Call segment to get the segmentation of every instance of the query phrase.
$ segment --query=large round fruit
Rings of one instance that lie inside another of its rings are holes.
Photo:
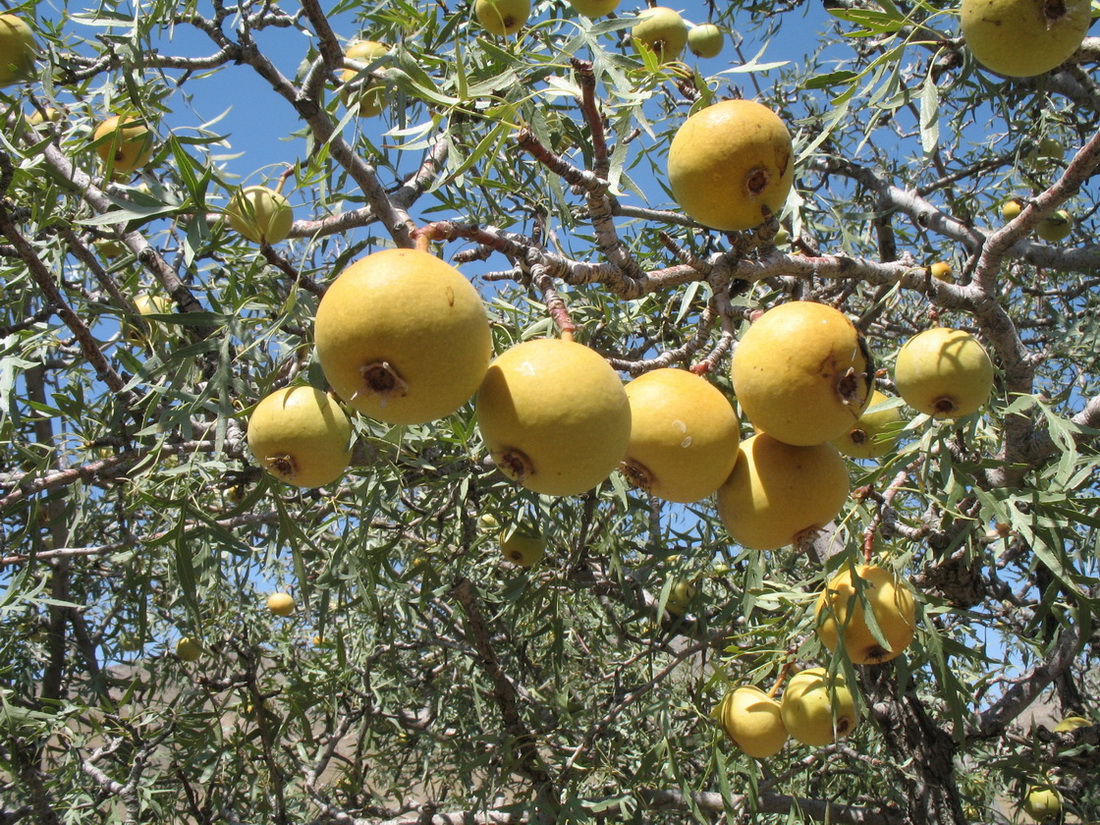
[[[266,602],[266,605],[271,612],[282,617],[288,617],[294,612],[295,606],[295,600],[289,593],[281,592],[271,593]]]
[[[818,636],[826,649],[836,653],[841,637],[848,657],[853,664],[863,665],[887,662],[899,655],[913,641],[915,630],[915,607],[913,598],[905,582],[899,579],[890,571],[880,567],[864,564],[856,568],[857,577],[861,580],[859,591],[853,582],[852,569],[846,569],[832,579],[817,599],[815,615]],[[866,606],[870,606],[874,620],[887,645],[880,644],[868,626]]]
[[[153,148],[153,135],[142,121],[132,116],[116,116],[108,118],[99,124],[92,135],[96,153],[115,173],[130,173],[145,165],[152,156]]]
[[[849,476],[844,460],[831,444],[808,446],[790,446],[761,432],[741,442],[739,457],[729,478],[717,492],[718,512],[731,537],[745,548],[760,550],[771,550],[796,542],[829,523],[841,511],[849,491]]]
[[[519,31],[526,22],[530,14],[530,0],[475,0],[474,11],[477,19],[481,26],[491,33],[500,36],[510,35]]]
[[[202,649],[198,642],[188,637],[182,637],[177,642],[175,649],[176,656],[183,661],[188,662],[193,662],[199,659],[202,654]]]
[[[1040,221],[1036,228],[1036,234],[1042,239],[1051,243],[1057,243],[1068,237],[1072,232],[1074,225],[1073,216],[1066,210],[1059,210]]]
[[[873,389],[867,409],[863,412],[850,430],[841,436],[830,441],[844,455],[859,459],[879,458],[893,451],[900,437],[902,426],[902,416],[899,406],[874,409],[880,405],[892,399]]]
[[[385,106],[384,85],[380,83],[363,81],[367,84],[359,90],[350,89],[346,86],[341,93],[344,104],[349,108],[358,107],[357,113],[361,117],[373,117],[381,113]],[[367,64],[371,63],[389,52],[389,47],[384,43],[368,40],[360,40],[351,44],[345,51],[345,57]],[[349,68],[341,71],[341,81],[345,84],[350,83],[357,75],[356,71]]]
[[[1062,804],[1061,796],[1055,788],[1047,785],[1037,785],[1029,788],[1023,802],[1023,808],[1029,815],[1039,822],[1043,822],[1057,818],[1061,814]]]
[[[687,43],[688,37],[688,26],[677,11],[663,6],[655,6],[641,11],[631,30],[632,41],[637,49],[637,44],[643,44],[656,54],[660,62],[664,63],[678,59]]]
[[[737,416],[727,398],[704,378],[686,370],[666,368],[648,372],[629,382],[624,389],[630,402],[631,424],[630,442],[623,466],[623,473],[634,485],[659,498],[672,502],[691,503],[711,495],[728,477],[736,461],[740,432]]]
[[[25,77],[32,71],[37,47],[32,30],[20,17],[12,14],[0,14],[0,85],[6,85]]]
[[[1061,65],[1078,49],[1091,23],[1090,0],[963,0],[960,11],[962,33],[967,46],[977,61],[990,70],[1012,77],[1030,77],[1045,73]]]
[[[743,411],[756,428],[787,444],[805,446],[824,443],[845,434],[857,421],[871,398],[874,363],[856,326],[841,312],[821,303],[795,301],[776,306],[759,317],[742,336],[732,356],[731,370],[734,392]]]
[[[759,225],[768,217],[781,211],[793,183],[794,159],[790,134],[782,120],[766,106],[749,100],[726,100],[695,112],[680,126],[669,148],[667,170],[673,197],[687,215],[705,226],[724,231],[747,230]]]
[[[293,211],[286,199],[279,193],[267,187],[258,185],[238,189],[231,198],[226,208],[226,214],[229,224],[240,234],[252,242],[273,244],[284,240],[289,233],[293,222]]]
[[[268,395],[258,403],[248,422],[247,437],[250,448],[260,464],[269,472],[282,481],[304,488],[320,487],[338,479],[346,469],[350,460],[352,427],[340,406],[325,393],[307,385],[281,388]]]
[[[608,15],[616,9],[619,4],[619,0],[569,0],[570,5],[578,14],[592,19]]]
[[[853,697],[843,677],[839,674],[831,681],[825,668],[811,668],[800,672],[790,679],[784,691],[781,704],[782,721],[790,735],[802,743],[813,746],[824,746],[850,734],[858,724]]]
[[[936,418],[957,418],[976,412],[987,400],[993,387],[994,369],[987,352],[977,340],[967,332],[938,326],[922,332],[907,341],[898,353],[895,365],[895,384],[902,398],[913,408]]]
[[[325,376],[338,395],[356,410],[382,421],[394,424],[420,424],[450,415],[473,396],[485,374],[491,354],[491,335],[484,306],[475,288],[457,269],[427,252],[408,249],[388,249],[368,255],[352,264],[329,286],[317,309],[315,327],[317,354]]]
[[[630,405],[619,376],[598,353],[578,343],[559,339],[534,339],[515,345],[499,356],[489,367],[477,396],[477,412],[480,432],[495,462],[505,474],[530,490],[548,495],[562,496],[583,493],[605,480],[623,459],[629,443],[631,424]]]
[[[783,722],[780,703],[756,686],[742,686],[726,694],[719,706],[717,714],[719,723],[730,740],[747,755],[760,759],[772,756],[779,752],[788,739],[788,732]]]
[[[687,45],[693,55],[704,59],[716,57],[721,51],[724,41],[723,31],[716,25],[708,23],[694,26],[689,29]]]

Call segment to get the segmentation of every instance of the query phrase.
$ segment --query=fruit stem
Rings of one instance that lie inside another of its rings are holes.
[[[786,679],[793,665],[789,660],[784,665],[771,688],[767,692],[767,696],[774,699],[782,685]]]
[[[274,190],[275,193],[281,195],[284,186],[289,178],[293,173],[293,166],[288,164],[287,167],[280,176]]]
[[[431,241],[430,234],[427,232],[418,231],[414,233],[414,242],[416,250],[422,252],[430,252],[430,245]]]

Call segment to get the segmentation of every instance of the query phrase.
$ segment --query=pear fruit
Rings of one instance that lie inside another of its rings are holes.
[[[1091,0],[962,0],[960,11],[962,34],[966,44],[978,63],[995,72],[1012,77],[1031,77],[1045,73],[1061,65],[1079,48],[1091,22]]]
[[[593,19],[611,14],[619,6],[619,0],[569,0],[570,5],[580,15]]]
[[[631,37],[636,49],[638,44],[643,44],[657,55],[659,61],[664,63],[678,59],[686,46],[688,38],[688,26],[678,12],[663,6],[655,6],[643,10],[638,14],[637,21],[631,29]]]
[[[341,80],[345,85],[341,94],[344,105],[350,109],[357,106],[357,115],[364,118],[377,116],[385,109],[384,85],[377,82],[367,82],[366,86],[359,89],[352,89],[349,85],[356,77],[358,73],[353,69],[348,68],[341,71]],[[346,57],[366,64],[370,64],[388,53],[390,48],[382,42],[368,40],[357,40],[344,51]]]
[[[176,656],[181,660],[187,662],[193,662],[199,659],[202,654],[202,649],[198,642],[188,637],[181,637],[177,642],[175,649]]]
[[[115,116],[107,118],[97,126],[93,134],[93,142],[96,152],[106,165],[116,173],[132,173],[146,164],[153,154],[153,134],[141,120],[132,116]]]
[[[1017,197],[1013,197],[1004,202],[1001,208],[1001,213],[1002,217],[1006,222],[1014,219],[1020,215],[1023,209],[1024,205],[1023,201]]]
[[[849,431],[831,442],[841,453],[852,458],[863,459],[879,458],[890,453],[895,449],[903,427],[903,420],[899,406],[878,408],[892,399],[873,389],[868,406]]]
[[[842,509],[850,490],[848,470],[842,457],[833,445],[794,446],[783,443],[764,433],[759,433],[740,443],[739,455],[729,479],[718,489],[717,500],[719,516],[733,540],[748,549],[771,550],[797,542],[831,522]]]
[[[530,14],[531,9],[529,0],[475,0],[474,9],[475,16],[479,23],[486,31],[499,36],[504,36],[514,34],[520,30],[526,22]]]
[[[819,596],[815,610],[815,622],[819,639],[828,650],[835,653],[841,641],[850,661],[857,665],[880,664],[894,659],[912,642],[915,632],[915,603],[907,585],[890,571],[878,566],[863,564],[855,568],[855,575],[861,580],[859,589],[854,583],[851,569],[846,569],[833,578]],[[866,613],[868,606],[886,643],[882,645],[868,626]]]
[[[689,217],[710,228],[724,231],[749,230],[782,210],[793,183],[794,158],[790,133],[778,115],[762,104],[747,100],[725,100],[704,108],[689,116],[677,131],[670,146],[667,161],[668,178],[674,199]]]
[[[683,369],[662,368],[648,372],[630,381],[625,388],[631,410],[631,429],[629,445],[622,469],[623,473],[632,484],[661,499],[681,503],[691,503],[711,495],[728,477],[736,460],[740,433],[739,422],[731,404],[719,389],[702,377]]]
[[[1059,721],[1054,728],[1054,732],[1069,732],[1081,727],[1086,727],[1094,724],[1092,720],[1081,716],[1074,715],[1070,715]]]
[[[317,307],[314,332],[318,358],[327,379],[338,395],[359,412],[390,424],[420,424],[450,415],[473,396],[484,376],[491,356],[491,334],[483,302],[472,284],[456,269],[428,252],[410,249],[385,249],[355,261],[330,285]]]
[[[500,534],[500,547],[502,555],[509,561],[521,567],[528,568],[536,564],[545,556],[546,540],[535,530],[529,527],[521,525],[516,525]]]
[[[1023,809],[1038,822],[1044,822],[1058,818],[1062,810],[1062,799],[1058,791],[1052,785],[1032,785],[1028,790],[1023,801]]]
[[[848,432],[857,421],[871,398],[874,363],[858,329],[844,314],[827,305],[806,301],[792,301],[771,308],[750,325],[734,351],[730,368],[734,391],[744,413],[756,428],[789,445],[806,446],[827,442]]]
[[[290,594],[283,592],[271,593],[266,602],[267,608],[273,613],[282,617],[288,617],[294,612],[296,604],[294,598]]]
[[[255,243],[275,244],[285,239],[289,234],[293,221],[293,211],[286,198],[274,190],[264,186],[256,185],[242,188],[235,191],[226,208],[226,217],[231,227],[245,238]]]
[[[707,59],[715,57],[720,53],[724,44],[724,36],[722,30],[714,24],[709,23],[692,26],[689,30],[687,44],[689,50],[696,57]]]
[[[340,406],[327,394],[308,385],[280,388],[259,401],[249,420],[247,430],[247,442],[261,466],[281,481],[303,488],[316,488],[330,483],[341,477],[350,462],[352,426]]]
[[[1059,210],[1040,221],[1036,227],[1036,234],[1042,239],[1048,242],[1057,243],[1067,238],[1072,232],[1074,225],[1073,216],[1066,210]]]
[[[733,744],[749,756],[759,759],[769,758],[779,752],[788,739],[789,734],[783,722],[780,703],[757,686],[741,686],[727,693],[719,705],[716,713],[719,724]]]
[[[12,14],[0,14],[0,85],[7,85],[27,77],[33,69],[37,46],[33,32],[29,26],[22,18]]]
[[[975,412],[988,400],[993,387],[994,367],[984,347],[967,332],[944,327],[938,327],[924,331],[906,341],[898,353],[894,370],[895,385],[903,399],[914,409],[938,419],[962,417]]]
[[[476,407],[480,431],[493,460],[505,475],[530,490],[547,495],[562,496],[583,493],[604,481],[625,457],[632,427],[630,404],[619,376],[598,353],[579,343],[558,339],[532,339],[510,347],[491,364],[478,392]]]
[[[838,674],[831,681],[825,668],[811,668],[799,672],[789,680],[783,694],[781,705],[781,714],[784,725],[791,736],[804,744],[812,746],[824,746],[850,734],[858,725],[853,697],[843,677]]]

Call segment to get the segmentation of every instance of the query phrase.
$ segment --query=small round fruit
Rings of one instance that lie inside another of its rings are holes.
[[[593,19],[607,15],[615,11],[619,4],[619,0],[569,0],[570,5],[580,15]]]
[[[490,514],[482,514],[478,519],[478,526],[480,530],[488,532],[498,530],[500,525],[496,517]]]
[[[0,85],[6,85],[25,78],[33,69],[37,45],[32,30],[24,20],[14,14],[0,14]]]
[[[521,567],[528,568],[536,564],[544,557],[546,544],[545,539],[536,531],[521,526],[517,526],[500,534],[500,547],[502,555],[509,561]]]
[[[531,9],[529,0],[475,0],[474,10],[476,18],[482,27],[492,34],[503,36],[514,34],[520,30],[526,22],[530,14]]]
[[[1050,785],[1037,785],[1029,788],[1023,802],[1023,808],[1029,815],[1039,822],[1043,822],[1057,818],[1062,810],[1062,800],[1058,791]]]
[[[1010,221],[1018,217],[1024,207],[1023,201],[1019,198],[1013,197],[1008,200],[1002,205],[1001,212],[1002,218],[1006,221]]]
[[[95,241],[94,246],[98,253],[108,260],[114,260],[126,253],[127,249],[122,242],[111,238],[103,238]]]
[[[1058,210],[1057,212],[1040,221],[1036,228],[1036,234],[1042,239],[1048,242],[1055,243],[1066,239],[1072,232],[1074,225],[1074,220],[1071,214],[1065,210]]]
[[[198,642],[188,637],[182,637],[177,642],[175,649],[176,656],[183,661],[189,662],[193,662],[199,659],[202,654],[202,649]]]
[[[630,402],[631,418],[630,441],[622,471],[630,482],[644,491],[667,501],[686,503],[698,501],[714,493],[728,477],[736,460],[740,429],[736,414],[724,394],[704,378],[686,370],[666,368],[645,373],[626,384],[625,391]]]
[[[721,29],[713,24],[708,23],[694,26],[689,29],[687,42],[688,48],[696,57],[707,59],[715,57],[721,52],[724,42],[724,35]]]
[[[841,453],[852,458],[863,459],[879,458],[892,452],[895,448],[900,437],[902,426],[902,416],[898,405],[880,409],[876,408],[892,399],[874,390],[867,408],[849,431],[831,442]]]
[[[341,93],[344,105],[350,108],[358,106],[357,114],[361,117],[375,117],[385,109],[384,85],[377,82],[367,82],[365,86],[359,90],[352,89],[346,86]],[[360,40],[351,44],[345,51],[346,57],[369,65],[388,53],[390,48],[384,43],[368,40]],[[349,68],[341,71],[341,82],[348,84],[356,78],[357,72]]]
[[[165,296],[153,295],[146,293],[140,293],[134,297],[134,306],[142,316],[171,314],[173,310],[173,302]],[[132,343],[139,343],[146,339],[145,330],[139,329],[137,325],[128,320],[123,323],[123,329],[126,339]],[[152,320],[146,320],[150,341],[158,337],[161,325]]]
[[[1081,727],[1086,727],[1094,724],[1092,720],[1081,716],[1073,715],[1064,718],[1055,725],[1054,732],[1069,732]]]
[[[605,481],[627,453],[631,426],[630,404],[619,376],[598,353],[578,343],[559,339],[532,339],[509,348],[491,363],[479,390],[476,404],[479,427],[484,441],[498,467],[512,479],[533,492],[559,496],[580,494]]]
[[[807,746],[825,746],[850,734],[858,724],[853,697],[840,673],[831,681],[825,668],[811,668],[800,672],[790,679],[784,691],[781,704],[782,721],[790,735]]]
[[[938,326],[922,332],[907,341],[898,353],[894,372],[895,384],[902,398],[914,409],[938,419],[962,417],[975,412],[988,400],[993,387],[994,367],[984,347],[967,332]]]
[[[62,121],[63,117],[63,113],[59,110],[53,107],[46,106],[43,110],[36,109],[26,116],[26,121],[29,126],[33,128],[37,128],[47,123],[57,123]]]
[[[767,758],[779,752],[788,739],[788,733],[782,719],[780,703],[756,686],[741,686],[726,694],[719,706],[717,713],[719,723],[732,743],[749,756],[759,759]]]
[[[692,602],[698,595],[698,588],[692,582],[680,579],[675,579],[670,587],[665,606],[668,613],[675,616],[682,616],[687,612]]]
[[[913,640],[915,632],[915,607],[913,598],[906,583],[884,568],[866,564],[856,567],[856,575],[861,581],[859,590],[853,583],[852,569],[846,569],[832,579],[816,601],[815,622],[819,639],[828,650],[835,653],[841,638],[847,655],[853,664],[863,665],[884,663],[896,658]],[[887,644],[883,646],[875,637],[868,625],[866,611],[869,605],[877,626]]]
[[[849,492],[849,475],[844,460],[831,444],[808,446],[790,446],[761,432],[741,442],[739,457],[729,478],[717,492],[718,513],[731,537],[747,549],[770,550],[801,541],[831,522],[842,509]]]
[[[409,249],[389,249],[371,254],[353,263],[329,286],[316,311],[314,334],[318,357],[327,380],[341,398],[358,411],[390,424],[421,424],[450,415],[473,396],[485,374],[491,354],[491,333],[483,302],[473,285],[454,267],[427,252]]]
[[[231,198],[226,208],[226,215],[230,226],[245,238],[255,243],[275,244],[285,239],[289,234],[293,221],[293,210],[284,196],[268,187],[257,185],[238,189]]]
[[[1091,22],[1091,0],[963,0],[960,10],[962,33],[967,46],[977,61],[989,70],[1012,77],[1031,77],[1045,73],[1061,65],[1079,48]]]
[[[665,63],[679,58],[688,40],[688,26],[678,12],[667,7],[657,6],[642,10],[631,30],[631,36],[636,48],[638,44],[643,44],[656,54],[660,62]]]
[[[130,173],[145,165],[153,154],[153,134],[141,120],[132,116],[111,116],[98,125],[93,134],[96,154],[116,173]]]
[[[844,314],[827,305],[806,301],[793,301],[771,308],[750,325],[733,352],[731,374],[735,394],[744,414],[758,429],[787,444],[806,446],[827,442],[844,434],[855,424],[871,398],[874,363],[858,329]]]
[[[282,617],[288,617],[295,611],[295,600],[290,594],[283,592],[278,592],[270,595],[266,602],[267,608],[273,613]]]
[[[954,277],[953,271],[951,265],[947,262],[943,261],[939,261],[932,264],[929,268],[930,275],[934,278],[945,281],[952,281]]]
[[[726,100],[704,108],[691,115],[679,128],[669,148],[667,170],[673,197],[687,215],[707,227],[724,231],[749,230],[782,210],[793,182],[794,160],[790,133],[778,115],[762,104],[747,100]]]
[[[248,422],[247,441],[259,463],[270,473],[280,480],[302,488],[316,488],[330,483],[341,477],[350,462],[352,425],[340,407],[328,394],[309,386],[279,388],[258,403]]]

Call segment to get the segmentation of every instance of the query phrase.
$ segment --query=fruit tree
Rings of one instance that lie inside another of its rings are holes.
[[[0,699],[0,822],[376,824],[593,822],[860,823],[879,825],[1100,821],[1100,442],[1100,95],[1088,0],[796,0],[628,4],[625,0],[25,1],[0,13]]]

